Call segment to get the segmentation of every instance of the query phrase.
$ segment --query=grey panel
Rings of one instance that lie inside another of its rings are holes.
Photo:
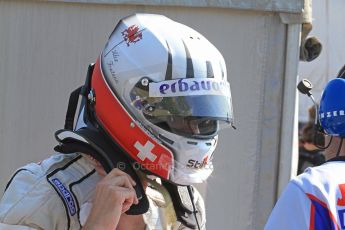
[[[202,7],[214,7],[252,10],[270,11],[281,12],[301,13],[302,12],[304,0],[274,0],[276,1],[268,0],[186,0],[135,0],[46,0],[44,1],[61,2],[67,2],[86,3],[109,4],[123,4],[142,5],[165,6],[179,6]]]
[[[226,52],[229,52],[230,62],[229,70],[231,82],[234,106],[236,130],[228,130],[224,136],[220,135],[219,145],[215,157],[215,171],[207,184],[207,203],[208,225],[213,230],[212,226],[231,226],[226,229],[263,229],[264,224],[275,201],[275,195],[276,183],[279,142],[281,115],[281,108],[284,68],[285,35],[285,27],[276,15],[232,14],[229,18],[227,26],[230,30],[229,38],[232,42]],[[236,29],[240,25],[245,29]],[[242,225],[236,225],[237,221]],[[236,16],[237,21],[233,20]]]

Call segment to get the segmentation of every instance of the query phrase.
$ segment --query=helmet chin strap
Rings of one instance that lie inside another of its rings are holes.
[[[340,154],[341,148],[342,148],[343,140],[344,139],[342,136],[341,138],[338,149],[336,156],[337,158]]]

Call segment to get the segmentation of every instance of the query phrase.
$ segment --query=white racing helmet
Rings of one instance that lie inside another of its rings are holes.
[[[120,21],[111,35],[94,68],[91,81],[91,88],[94,102],[94,115],[98,123],[117,144],[136,162],[136,166],[164,179],[177,184],[184,185],[203,182],[212,173],[212,158],[217,142],[218,131],[223,127],[231,127],[233,122],[233,115],[230,88],[224,59],[218,50],[201,34],[186,26],[161,15],[147,14],[136,14]]]

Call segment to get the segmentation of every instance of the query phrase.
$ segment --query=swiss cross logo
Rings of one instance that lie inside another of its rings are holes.
[[[143,161],[147,158],[148,159],[152,162],[154,162],[157,157],[156,155],[152,153],[152,149],[156,146],[154,144],[149,141],[146,142],[144,146],[137,141],[134,145],[135,148],[139,151],[137,155],[137,157]]]

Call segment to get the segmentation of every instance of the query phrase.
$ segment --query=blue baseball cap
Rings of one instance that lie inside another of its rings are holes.
[[[322,94],[320,102],[319,117],[320,123],[326,134],[330,135],[335,136],[345,137],[345,79],[341,78],[337,78],[328,82]]]

